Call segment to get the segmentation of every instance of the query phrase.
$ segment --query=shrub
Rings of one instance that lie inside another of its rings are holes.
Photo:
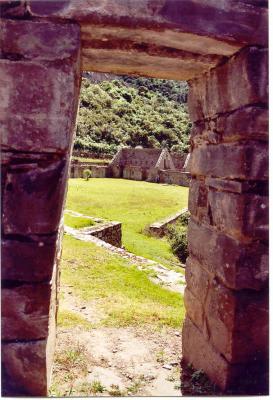
[[[181,225],[177,225],[176,227],[175,225],[170,228],[169,229],[169,239],[172,250],[175,255],[179,258],[182,263],[185,263],[187,258],[189,254],[188,251],[187,232],[187,228]]]
[[[85,169],[83,172],[83,177],[86,181],[90,180],[88,179],[91,178],[92,174],[90,170],[89,169]]]
[[[188,226],[188,224],[190,216],[190,212],[188,210],[184,212],[180,217],[178,221],[180,224],[186,227]]]
[[[185,263],[188,256],[189,255],[188,250],[187,231],[188,223],[190,215],[189,211],[186,211],[186,212],[182,214],[178,221],[175,225],[171,225],[168,229],[168,237],[173,253],[179,258],[182,263]]]

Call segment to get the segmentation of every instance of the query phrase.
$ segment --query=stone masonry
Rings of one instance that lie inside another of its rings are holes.
[[[190,82],[189,107],[191,119],[194,123],[191,138],[192,151],[191,160],[191,170],[192,180],[190,185],[189,208],[191,215],[188,234],[190,256],[187,261],[186,272],[187,288],[185,292],[185,301],[187,315],[183,330],[183,358],[197,369],[203,369],[213,381],[223,388],[243,384],[244,378],[253,381],[253,371],[258,368],[261,372],[267,369],[268,345],[268,179],[267,84],[267,49],[250,46],[237,53],[225,63],[202,76]],[[192,351],[193,346],[199,351]]]
[[[243,394],[267,393],[268,351],[268,120],[267,68],[268,13],[266,0],[217,0],[106,1],[74,0],[55,1],[41,0],[0,1],[1,50],[0,55],[0,123],[2,150],[2,193],[1,200],[2,222],[2,394],[9,396],[46,396],[50,382],[55,336],[55,327],[58,304],[59,261],[61,254],[62,218],[78,103],[81,70],[149,76],[169,79],[188,80],[190,84],[189,109],[192,122],[189,208],[191,215],[188,234],[190,255],[187,261],[185,298],[186,318],[183,327],[183,348],[184,362],[203,369],[210,379],[224,390],[231,388],[235,391],[244,384],[253,386]],[[121,168],[115,167],[114,176],[122,176]]]
[[[176,223],[181,217],[183,215],[187,213],[189,209],[185,208],[172,215],[168,217],[163,220],[155,222],[150,225],[148,230],[151,235],[154,236],[158,237],[162,237],[167,234],[169,226]]]
[[[2,143],[2,386],[4,395],[46,396],[50,378],[54,350],[57,303],[57,292],[59,276],[58,265],[60,256],[61,232],[59,225],[63,210],[78,101],[80,78],[80,28],[74,23],[63,24],[58,22],[22,20],[1,20],[2,50],[0,64],[0,124]]]
[[[82,229],[82,231],[98,238],[116,247],[121,247],[122,245],[122,224],[119,222],[111,221],[111,222],[100,224],[102,225],[90,227]]]

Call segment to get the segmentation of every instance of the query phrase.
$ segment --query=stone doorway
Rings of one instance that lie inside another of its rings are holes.
[[[1,2],[2,51],[1,58],[1,75],[2,161],[2,316],[3,320],[2,341],[3,382],[7,385],[6,393],[46,395],[55,339],[56,292],[61,242],[59,226],[64,201],[77,107],[81,69],[189,80],[191,86],[189,104],[193,124],[192,137],[191,183],[189,205],[192,217],[189,232],[189,257],[187,265],[187,288],[185,297],[187,316],[183,329],[183,357],[197,369],[202,368],[214,383],[225,389],[239,384],[237,380],[266,381],[261,371],[268,369],[268,157],[267,32],[267,2],[246,1],[242,2],[174,2],[166,0],[160,3],[140,1],[132,10],[129,4],[118,4],[113,10],[108,2],[98,6],[87,3],[80,11],[74,1],[55,2],[37,1]]]

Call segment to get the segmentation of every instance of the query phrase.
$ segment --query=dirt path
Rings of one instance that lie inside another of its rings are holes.
[[[89,396],[93,395],[114,396],[126,395],[155,396],[181,396],[180,385],[181,337],[181,332],[170,328],[165,328],[161,330],[155,330],[151,327],[103,327],[92,329],[84,329],[80,327],[63,329],[58,327],[55,362],[53,373],[53,382],[50,395],[61,396]],[[70,287],[64,287],[62,291],[62,297],[59,308],[75,313],[93,323],[98,323],[103,316],[98,313],[95,302],[83,302],[73,296]]]

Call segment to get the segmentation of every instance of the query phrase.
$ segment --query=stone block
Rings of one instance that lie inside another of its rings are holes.
[[[34,61],[47,61],[64,60],[76,61],[78,56],[80,44],[80,27],[74,23],[65,24],[55,21],[20,20],[2,19],[0,23],[2,51],[5,56],[9,58],[15,57],[16,60],[20,59]]]
[[[2,288],[1,302],[2,306],[2,340],[30,340],[46,338],[48,334],[49,316],[51,289],[51,284],[47,283],[36,284],[35,285],[27,284],[16,287],[6,288]]]
[[[198,180],[196,179],[192,179],[190,183],[189,194],[188,204],[188,208],[191,214],[201,221],[207,221],[209,220],[208,211],[208,189],[203,179]]]
[[[186,264],[185,275],[187,287],[195,296],[195,297],[199,299],[202,304],[204,304],[206,299],[209,288],[214,275],[210,273],[205,269],[191,256],[187,258]]]
[[[144,0],[139,0],[134,6],[133,14],[130,4],[122,1],[114,6],[110,3],[91,3],[87,0],[83,0],[81,9],[72,0],[64,0],[56,2],[30,0],[28,4],[28,10],[32,16],[44,16],[74,20],[84,23],[84,32],[94,29],[101,24],[109,30],[116,22],[121,29],[122,36],[130,23],[130,38],[133,37],[138,43],[145,40],[152,43],[157,43],[162,46],[173,47],[179,43],[179,48],[202,54],[217,54],[230,55],[243,45],[257,44],[264,45],[267,41],[267,8],[257,0],[237,2],[231,1],[222,4],[215,1],[206,3],[202,0],[183,0],[183,3],[166,0],[157,7],[153,7]],[[146,29],[155,30],[150,39]],[[135,34],[133,28],[139,28]],[[161,34],[166,29],[166,36]],[[172,35],[167,33],[170,28]]]
[[[49,281],[52,275],[54,260],[56,249],[56,242],[57,238],[55,234],[51,236],[43,236],[31,238],[11,239],[2,239],[2,252],[1,252],[2,268],[1,272],[2,280],[10,280],[28,282],[34,282]]]
[[[239,194],[247,192],[253,190],[255,186],[252,182],[247,181],[233,180],[218,178],[213,178],[209,177],[205,179],[205,183],[208,187],[216,189],[220,191],[225,191],[235,193],[239,193]]]
[[[230,381],[230,365],[214,348],[205,338],[202,333],[194,324],[187,316],[183,324],[182,339],[182,347],[183,361],[192,364],[195,369],[198,370],[202,369],[213,382],[223,389],[226,389]]]
[[[68,151],[72,143],[76,113],[78,104],[79,80],[80,75],[79,64],[74,63],[50,65],[45,65],[37,61],[33,62],[0,60],[0,128],[2,149],[29,152],[64,152]]]
[[[212,144],[236,142],[240,140],[255,140],[268,141],[268,109],[256,106],[248,106],[243,108],[238,109],[231,113],[217,116],[218,117],[207,120],[203,120],[193,123],[193,126],[191,130],[191,141],[195,147],[204,144]]]
[[[3,207],[2,212],[3,232],[5,235],[10,234],[25,235],[54,233],[58,231],[59,223],[62,211],[63,203],[66,187],[68,163],[66,159],[50,159],[41,156],[40,159],[30,161],[18,156],[17,163],[11,164],[8,169],[3,196]]]
[[[256,106],[251,106],[247,107],[241,108],[230,114],[218,117],[215,121],[213,121],[216,131],[222,135],[222,141],[226,142],[229,141],[240,140],[245,139],[268,140],[268,124],[269,116],[268,109]],[[210,123],[208,120],[208,126]]]
[[[242,50],[229,59],[224,64],[212,69],[201,77],[191,81],[188,102],[190,117],[192,121],[196,121],[213,117],[218,114],[233,111],[244,106],[260,104],[267,104],[268,100],[268,55],[267,50],[255,47],[250,47]]]
[[[208,330],[210,333],[210,340],[214,347],[232,364],[249,362],[251,363],[268,356],[268,294],[266,290],[261,292],[243,291],[233,291],[225,287],[214,279],[211,285],[206,302],[205,311]]]
[[[211,225],[216,226],[219,230],[227,233],[236,239],[244,241],[251,239],[268,240],[268,198],[269,197],[249,194],[238,194],[225,192],[221,192],[210,190],[208,194],[208,200],[211,217]]]
[[[200,330],[201,331],[203,331],[204,321],[204,310],[203,305],[200,300],[200,297],[196,297],[189,289],[189,286],[187,286],[184,293],[184,302],[186,310],[188,316]]]
[[[191,155],[191,174],[194,176],[206,176],[219,177],[227,179],[256,180],[268,180],[268,147],[267,143],[259,142],[248,142],[243,144],[234,143],[213,145],[204,145],[194,148]]]
[[[47,373],[46,356],[45,358],[47,342],[45,338],[42,340],[24,342],[2,343],[2,395],[7,396],[47,396]]]
[[[216,231],[212,228],[207,226],[197,224],[192,218],[188,227],[188,245],[190,256],[187,261],[186,275],[187,285],[193,285],[192,281],[195,282],[197,277],[193,278],[198,274],[204,273],[204,268],[212,274],[216,276],[228,287],[235,290],[248,289],[260,290],[268,285],[269,269],[269,260],[268,247],[258,241],[256,241],[245,244],[222,233]],[[209,278],[203,279],[199,277],[197,281],[201,283],[200,287],[196,283],[198,290],[194,292],[200,296],[206,293],[206,283]]]
[[[268,364],[267,360],[257,360],[252,362],[237,364],[231,364],[214,348],[212,344],[207,341],[200,330],[192,322],[189,317],[186,317],[183,327],[183,339],[182,337],[183,351],[182,349],[184,363],[192,364],[196,370],[202,369],[211,380],[223,390],[231,388],[233,395],[237,393],[241,395],[257,395],[268,394]]]

